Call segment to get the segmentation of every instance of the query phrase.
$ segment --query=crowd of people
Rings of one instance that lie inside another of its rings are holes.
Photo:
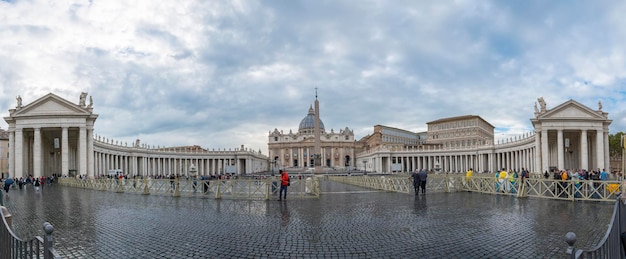
[[[37,191],[47,185],[53,184],[56,178],[54,175],[46,177],[47,176],[35,177],[31,175],[25,178],[21,177],[16,179],[10,177],[6,178],[0,178],[0,182],[2,183],[4,191],[8,196],[9,190],[17,188],[20,190],[31,187],[31,186]]]
[[[554,170],[553,175],[553,180],[570,180],[574,179],[583,180],[609,180],[609,174],[603,168],[602,170],[598,169],[599,170],[586,171],[588,170]],[[617,171],[616,175],[619,181],[621,179],[621,173]],[[547,171],[544,174],[544,178],[548,179],[550,175]]]
[[[575,196],[580,196],[579,190],[580,190],[582,183],[581,181],[590,180],[591,192],[598,189],[601,185],[600,181],[607,181],[613,179],[622,181],[622,176],[621,172],[614,172],[613,177],[603,169],[598,169],[590,171],[584,170],[553,170],[549,174],[547,170],[542,175],[545,179],[549,179],[552,175],[552,179],[558,181],[554,191],[558,194],[563,195],[562,191],[567,189],[571,183],[575,188]],[[527,178],[531,177],[529,171],[523,168],[520,171],[503,169],[494,173],[495,183],[495,188],[496,192],[509,193],[515,193],[520,186],[515,184],[519,178],[523,184]],[[474,173],[471,167],[465,174],[464,185],[469,187]],[[606,189],[617,188],[607,184]],[[611,192],[614,190],[608,190]]]

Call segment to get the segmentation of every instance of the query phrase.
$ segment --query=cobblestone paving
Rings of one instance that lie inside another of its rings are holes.
[[[399,193],[374,192],[357,187],[323,181],[322,189],[325,193],[319,199],[277,201],[219,200],[208,198],[187,198],[105,192],[58,186],[47,186],[38,192],[33,189],[11,190],[4,203],[12,215],[13,229],[20,237],[27,238],[42,234],[42,223],[48,220],[55,228],[55,248],[65,258],[563,258],[566,246],[564,235],[573,230],[578,236],[577,248],[589,248],[600,240],[606,231],[614,205],[605,203],[557,201],[471,193],[433,193],[418,197]]]

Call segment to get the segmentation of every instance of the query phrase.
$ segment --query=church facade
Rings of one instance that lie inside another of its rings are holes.
[[[287,134],[281,130],[275,129],[269,132],[268,141],[268,146],[270,162],[276,168],[289,168],[292,170],[300,170],[315,167],[315,124],[316,112],[311,105],[307,114],[301,121],[297,133],[290,130]],[[323,123],[320,118],[319,122],[320,132],[320,153],[321,167],[328,169],[350,169],[355,167],[355,140],[353,131],[347,127],[336,132],[332,129],[327,132]]]

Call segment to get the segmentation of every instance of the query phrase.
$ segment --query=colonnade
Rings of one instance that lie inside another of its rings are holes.
[[[31,175],[35,177],[56,175],[61,176],[83,175],[91,178],[108,174],[109,170],[119,170],[128,175],[166,175],[170,174],[187,175],[192,164],[197,168],[196,173],[201,175],[238,174],[246,174],[265,171],[269,168],[268,157],[258,152],[242,148],[226,151],[210,151],[194,146],[190,149],[195,151],[148,148],[147,146],[140,146],[138,141],[132,146],[123,146],[113,142],[94,138],[94,125],[98,115],[93,113],[93,103],[86,104],[87,93],[81,93],[78,104],[73,103],[54,94],[50,93],[27,105],[23,106],[19,98],[16,108],[9,110],[10,116],[4,118],[9,126],[9,176],[19,178]]]
[[[89,126],[79,125],[63,125],[59,127],[17,127],[9,129],[9,145],[10,149],[9,164],[10,177],[26,177],[30,175],[35,177],[48,176],[62,172],[68,172],[72,170],[80,171],[93,175],[93,167],[88,166],[93,160],[93,128]],[[70,137],[70,132],[76,137]]]
[[[192,151],[184,149],[178,150],[152,148],[136,146],[128,147],[97,140],[95,140],[95,158],[94,167],[96,172],[95,177],[106,176],[110,170],[121,170],[123,174],[130,176],[167,176],[172,174],[177,175],[190,176],[190,166],[195,166],[195,174],[202,176],[213,176],[229,174],[241,175],[267,171],[269,167],[269,163],[267,157],[259,152],[242,148],[233,150],[211,151],[199,148]]]
[[[138,175],[141,176],[167,176],[171,174],[188,176],[190,173],[189,169],[193,165],[197,168],[195,174],[203,176],[213,176],[227,174],[253,173],[252,170],[247,172],[248,165],[247,161],[233,158],[221,157],[223,158],[214,158],[202,157],[198,158],[186,157],[179,154],[169,156],[165,155],[160,155],[156,156],[145,153],[140,155],[132,154],[112,154],[104,151],[96,153],[95,165],[97,174],[96,177],[106,175],[109,170],[120,170],[125,174],[132,176]]]
[[[563,128],[554,129],[546,127],[537,130],[541,134],[536,134],[535,143],[541,150],[535,154],[536,167],[541,169],[541,172],[551,171],[553,169],[565,170],[566,169],[582,169],[591,171],[596,170],[608,169],[609,165],[609,148],[608,125],[604,126],[600,125],[591,130],[585,129]]]
[[[608,113],[602,111],[601,103],[596,111],[573,100],[567,101],[551,109],[547,109],[542,98],[538,98],[541,108],[535,107],[535,117],[530,119],[534,128],[534,134],[528,137],[509,142],[459,149],[426,145],[423,149],[393,152],[382,148],[358,154],[357,163],[369,171],[387,172],[398,171],[412,171],[422,168],[431,169],[438,168],[442,171],[449,172],[463,172],[471,168],[479,172],[487,171],[494,172],[503,168],[510,170],[519,171],[523,168],[535,173],[541,174],[558,170],[600,170],[611,171],[609,160],[609,126],[612,121],[608,119]]]
[[[476,172],[494,172],[503,168],[519,172],[523,168],[532,172],[536,171],[534,163],[534,158],[536,151],[534,145],[529,145],[533,138],[528,138],[515,143],[513,148],[510,143],[506,147],[500,148],[492,148],[495,146],[479,146],[474,149],[469,149],[459,150],[449,149],[429,150],[427,149],[386,152],[377,151],[359,158],[358,167],[367,171],[386,172],[411,172],[423,169],[431,171],[436,171],[454,173],[463,173],[471,168]]]

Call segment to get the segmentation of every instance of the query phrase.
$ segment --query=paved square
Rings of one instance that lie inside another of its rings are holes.
[[[4,203],[13,217],[13,229],[21,238],[42,235],[42,222],[49,221],[55,228],[55,247],[64,258],[546,258],[563,257],[566,246],[564,235],[573,230],[578,236],[577,248],[588,248],[599,241],[606,231],[614,204],[603,203],[558,201],[461,192],[457,193],[429,193],[420,197],[398,193],[379,192],[322,180],[321,184],[323,193],[319,199],[277,201],[223,200],[116,193],[49,185],[37,193],[32,187],[24,190],[11,190]]]

